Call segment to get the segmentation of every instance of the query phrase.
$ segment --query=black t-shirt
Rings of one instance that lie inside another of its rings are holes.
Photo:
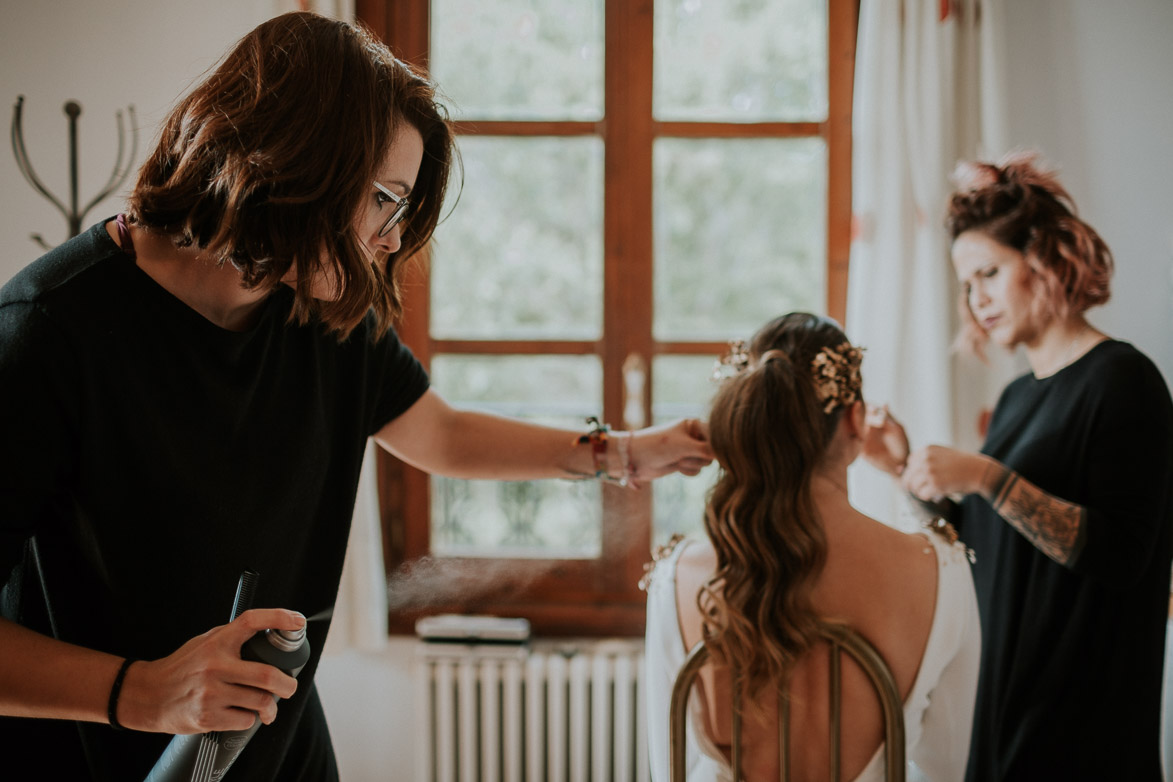
[[[0,569],[3,616],[61,640],[123,656],[156,660],[229,618],[239,575],[248,568],[261,574],[253,607],[283,607],[312,615],[334,606],[363,453],[368,436],[411,406],[428,388],[426,372],[391,330],[372,339],[372,315],[342,344],[319,324],[289,322],[293,292],[282,287],[264,300],[258,324],[246,332],[229,332],[214,325],[160,287],[121,251],[100,224],[29,265],[0,290]],[[165,735],[115,731],[104,724],[0,719],[0,753],[5,759],[4,778],[142,780],[170,738]],[[276,723],[261,727],[232,769],[232,777],[253,780],[320,779],[335,773],[329,737],[312,682],[329,624],[311,622],[308,633],[313,655],[300,676],[297,695],[280,704]],[[14,772],[28,762],[30,777]]]
[[[982,623],[983,652],[968,775],[970,782],[1036,780],[1160,780],[1160,726],[1163,660],[1173,541],[1173,405],[1166,384],[1152,362],[1128,343],[1106,340],[1068,367],[1047,378],[1020,377],[1008,386],[994,411],[984,450],[1043,490],[1087,509],[1086,526],[1070,569],[1051,561],[975,495],[964,499],[958,521],[960,535],[976,554],[973,573]]]

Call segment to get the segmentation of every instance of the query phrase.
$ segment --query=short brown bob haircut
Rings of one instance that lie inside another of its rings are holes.
[[[1077,216],[1075,204],[1054,174],[1037,163],[1037,152],[1015,151],[997,163],[971,162],[960,164],[954,176],[958,188],[949,199],[946,223],[951,241],[966,231],[976,231],[1022,254],[1042,285],[1034,301],[1034,317],[1044,319],[1079,313],[1108,301],[1114,264],[1110,250],[1094,229]],[[988,337],[973,317],[964,295],[960,304],[963,326],[956,343],[982,357]]]
[[[315,315],[342,340],[373,307],[382,333],[403,310],[399,279],[405,261],[425,247],[439,220],[455,152],[452,127],[430,79],[398,59],[366,29],[311,13],[295,12],[272,18],[244,36],[214,72],[178,103],[164,123],[157,146],[143,165],[128,204],[128,216],[141,227],[168,235],[177,246],[193,245],[240,270],[246,287],[272,288],[293,268],[297,279],[292,317],[303,324]],[[413,126],[423,137],[424,155],[412,196],[412,210],[402,227],[402,247],[384,262],[372,265],[352,227],[355,218],[373,196],[372,184],[400,127]],[[311,294],[311,278],[324,272],[339,281],[342,293],[336,301],[317,301]]]

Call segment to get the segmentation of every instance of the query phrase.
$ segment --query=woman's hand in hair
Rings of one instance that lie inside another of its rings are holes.
[[[886,405],[870,405],[866,406],[866,412],[862,437],[862,454],[866,460],[878,469],[898,478],[903,472],[910,453],[910,445],[904,428],[890,413]]]
[[[708,441],[708,429],[706,423],[697,419],[682,419],[673,423],[636,430],[631,433],[629,460],[633,471],[631,477],[634,486],[642,486],[652,479],[677,472],[693,477],[712,461],[713,453]],[[627,438],[627,433],[615,433],[614,438]]]
[[[910,455],[901,477],[904,488],[918,499],[934,502],[967,494],[983,491],[985,481],[992,465],[997,465],[992,459],[983,455],[937,445],[932,445],[917,450]]]

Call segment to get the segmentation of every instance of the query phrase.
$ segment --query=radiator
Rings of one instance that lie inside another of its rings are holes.
[[[616,640],[583,642],[575,645],[536,642],[526,647],[419,643],[416,703],[423,704],[423,718],[419,724],[420,761],[417,782],[646,782],[649,778],[644,717],[642,641]]]

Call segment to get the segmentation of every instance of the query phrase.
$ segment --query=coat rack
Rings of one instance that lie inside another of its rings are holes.
[[[25,147],[22,125],[22,113],[24,96],[18,96],[14,109],[11,131],[11,140],[18,167],[28,183],[43,196],[66,218],[70,238],[79,234],[85,216],[92,207],[118,189],[125,181],[130,172],[137,151],[138,131],[136,126],[133,105],[128,106],[131,142],[129,155],[124,159],[126,137],[121,110],[115,113],[118,133],[118,154],[112,173],[104,188],[79,211],[78,184],[77,120],[83,109],[77,101],[67,101],[63,107],[69,123],[69,158],[70,200],[68,208],[41,182],[34,171]],[[45,250],[52,249],[39,234],[34,233],[29,237]]]

